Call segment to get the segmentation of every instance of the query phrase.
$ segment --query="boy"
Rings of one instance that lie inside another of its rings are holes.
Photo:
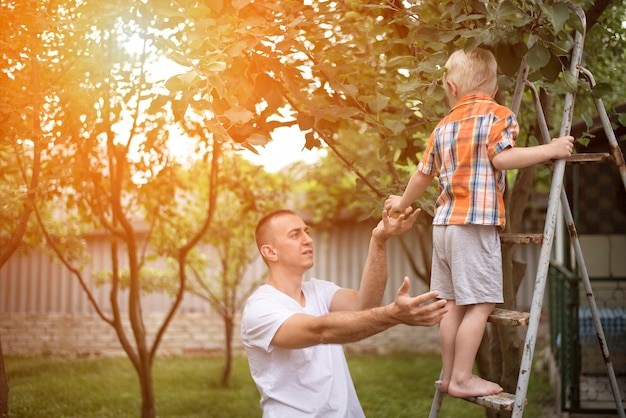
[[[472,368],[485,328],[486,321],[496,304],[503,302],[501,254],[499,232],[505,225],[505,210],[503,196],[505,185],[505,170],[526,167],[552,159],[562,159],[572,154],[574,137],[568,136],[555,139],[549,144],[532,147],[515,148],[519,128],[512,110],[496,103],[494,97],[497,91],[497,64],[492,52],[479,48],[467,53],[462,50],[455,51],[447,61],[444,83],[451,110],[432,133],[420,163],[411,178],[402,196],[390,196],[385,203],[385,210],[401,213],[425,191],[436,175],[439,179],[439,191],[433,222],[433,249],[431,289],[439,291],[440,297],[448,300],[448,312],[440,324],[440,341],[442,348],[443,376],[441,390],[455,397],[481,396],[499,393],[503,390],[498,384],[472,375]]]

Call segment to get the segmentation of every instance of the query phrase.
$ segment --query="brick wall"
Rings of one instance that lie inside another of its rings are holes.
[[[0,336],[4,355],[45,355],[79,357],[77,356],[115,356],[124,354],[113,328],[94,314],[5,314],[0,317]],[[188,313],[175,316],[163,338],[158,351],[158,355],[173,355],[215,353],[223,353],[223,325],[220,316],[201,313]],[[362,341],[344,346],[347,351],[381,353],[400,351],[439,353],[438,327],[426,328],[400,325]],[[158,326],[162,323],[164,317],[160,314],[145,315],[145,322],[151,345]],[[236,352],[244,352],[241,344],[239,323],[237,320],[233,345]],[[126,325],[127,331],[131,329]]]

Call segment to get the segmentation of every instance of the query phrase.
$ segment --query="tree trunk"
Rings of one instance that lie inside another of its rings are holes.
[[[232,368],[232,344],[234,325],[234,321],[232,316],[224,315],[225,337],[225,361],[222,373],[221,382],[221,387],[227,387],[229,383],[229,380]]]
[[[8,398],[9,390],[4,362],[1,340],[0,338],[0,417],[4,418],[8,417]]]
[[[156,418],[155,402],[152,373],[151,362],[142,360],[141,367],[142,369],[139,373],[142,398],[142,418]]]

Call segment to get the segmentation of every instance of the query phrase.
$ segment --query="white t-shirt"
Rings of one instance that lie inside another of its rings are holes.
[[[306,300],[306,306],[302,307],[295,300],[271,286],[267,285],[260,286],[249,298],[243,310],[242,323],[242,340],[247,354],[252,376],[260,393],[264,418],[331,417],[343,418],[364,417],[364,413],[358,399],[348,368],[342,346],[335,344],[323,344],[301,349],[286,349],[272,346],[271,342],[276,332],[283,322],[296,313],[301,313],[318,316],[328,313],[332,298],[339,287],[331,282],[312,279],[303,283],[302,289]]]

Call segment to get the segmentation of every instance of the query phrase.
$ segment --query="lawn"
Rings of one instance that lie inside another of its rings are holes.
[[[127,358],[94,358],[74,359],[9,357],[5,359],[9,383],[9,417],[82,417],[138,417],[140,413],[140,399],[137,377]],[[235,357],[230,388],[220,388],[218,384],[223,360],[221,356],[193,356],[189,357],[160,357],[154,364],[154,379],[157,415],[161,417],[200,417],[233,418],[260,417],[259,398],[244,357]],[[358,394],[367,416],[373,418],[427,417],[433,393],[433,382],[439,374],[440,358],[435,355],[394,354],[390,355],[349,355],[348,360]],[[550,386],[543,376],[533,376],[528,396],[529,403],[524,416],[541,417],[541,405],[549,402]],[[445,397],[440,418],[453,417],[473,418],[486,416],[483,408],[458,399]]]

